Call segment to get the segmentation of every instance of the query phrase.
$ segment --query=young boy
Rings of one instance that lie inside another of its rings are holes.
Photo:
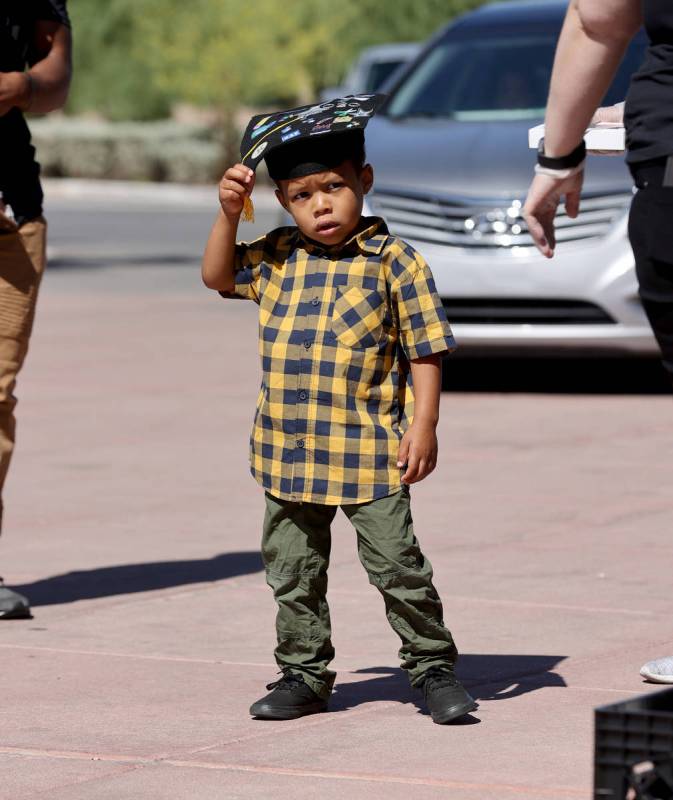
[[[251,471],[267,492],[262,548],[268,582],[278,603],[276,659],[283,677],[266,687],[272,691],[251,706],[250,713],[259,719],[286,720],[326,710],[336,674],[327,668],[334,655],[326,594],[331,522],[339,505],[357,531],[359,555],[373,585],[382,593],[389,622],[402,641],[400,656],[413,686],[422,690],[434,723],[450,723],[478,707],[453,674],[457,653],[451,634],[443,624],[441,601],[432,583],[432,570],[413,533],[408,485],[423,479],[435,468],[442,357],[455,346],[429,267],[408,244],[390,235],[382,219],[362,217],[363,200],[373,183],[373,169],[365,160],[363,127],[375,108],[369,96],[253,119],[243,142],[244,162],[227,169],[219,188],[221,209],[206,246],[202,268],[203,283],[227,297],[247,297],[260,305],[259,330],[263,377],[251,439]],[[235,243],[239,218],[256,180],[252,165],[263,156],[277,188],[276,196],[297,226],[279,228],[249,244]],[[411,381],[415,400],[412,422]]]

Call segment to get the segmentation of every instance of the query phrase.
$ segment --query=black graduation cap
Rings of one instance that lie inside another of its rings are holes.
[[[322,103],[253,117],[248,124],[241,143],[241,162],[255,171],[261,160],[265,160],[271,177],[275,180],[300,177],[329,169],[344,161],[348,154],[364,142],[364,128],[385,99],[385,94],[364,94],[339,98]],[[251,218],[252,204],[247,200],[244,218]]]

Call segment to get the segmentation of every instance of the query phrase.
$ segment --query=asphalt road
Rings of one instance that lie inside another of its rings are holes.
[[[145,267],[193,266],[198,263],[210,228],[217,211],[217,198],[214,190],[211,197],[204,193],[196,198],[189,197],[183,206],[174,199],[164,202],[157,198],[149,202],[142,202],[137,198],[125,202],[121,196],[107,201],[104,196],[75,198],[59,197],[47,200],[46,207],[50,228],[50,266],[55,268],[110,267],[130,265]],[[253,238],[279,224],[279,212],[272,210],[271,199],[267,194],[261,208],[256,209],[256,222],[241,224],[239,231],[241,238]],[[187,287],[191,282],[191,270],[182,272]]]

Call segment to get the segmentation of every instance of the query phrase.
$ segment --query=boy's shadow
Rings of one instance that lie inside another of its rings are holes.
[[[526,655],[465,654],[460,656],[456,672],[458,677],[475,699],[479,701],[488,701],[508,699],[546,687],[563,687],[567,685],[562,677],[552,671],[566,656]],[[376,675],[358,682],[338,683],[330,704],[330,711],[346,710],[367,702],[378,701],[396,701],[402,703],[413,703],[423,715],[428,713],[423,705],[421,693],[411,687],[403,670],[391,667],[374,667],[356,670],[356,674]],[[480,720],[468,714],[462,724],[476,724]]]

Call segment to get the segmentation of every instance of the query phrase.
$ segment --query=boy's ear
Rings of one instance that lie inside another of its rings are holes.
[[[289,210],[285,199],[284,194],[280,188],[276,188],[275,193],[276,198],[284,209],[284,210],[289,212]]]
[[[374,174],[373,167],[369,164],[365,164],[362,169],[361,174],[361,179],[363,191],[365,195],[369,193],[373,185],[374,179]]]

